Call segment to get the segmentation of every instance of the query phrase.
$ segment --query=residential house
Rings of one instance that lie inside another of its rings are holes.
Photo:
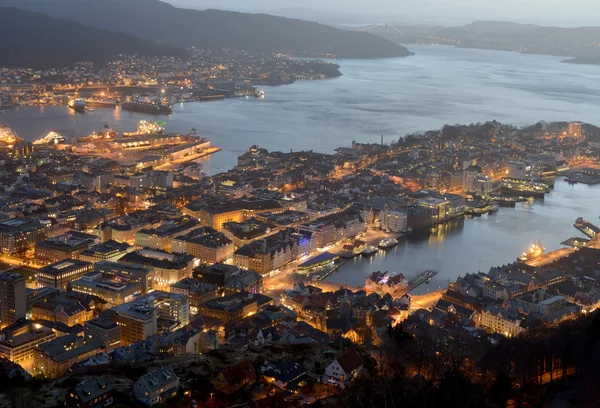
[[[249,360],[245,360],[220,372],[212,382],[213,386],[222,393],[231,394],[247,386],[255,383],[257,378],[256,371],[252,364]]]
[[[133,389],[134,395],[138,401],[147,406],[152,406],[169,398],[176,396],[180,384],[179,379],[170,366],[163,366],[144,375],[134,384]]]

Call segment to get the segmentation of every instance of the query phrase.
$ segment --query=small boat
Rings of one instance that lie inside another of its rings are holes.
[[[378,244],[379,248],[380,248],[384,250],[390,249],[398,245],[398,241],[395,239],[384,239]]]
[[[360,252],[356,250],[356,248],[352,245],[345,245],[343,246],[343,250],[340,254],[340,257],[346,259],[350,259],[360,255]]]
[[[260,90],[256,92],[255,97],[258,98],[262,98],[260,99],[264,98],[265,94],[264,90]]]
[[[365,256],[369,257],[374,255],[378,252],[378,248],[374,246],[367,246],[361,252],[363,256]]]
[[[491,214],[496,213],[499,209],[499,205],[497,204],[491,204],[489,208],[489,212],[487,213]]]

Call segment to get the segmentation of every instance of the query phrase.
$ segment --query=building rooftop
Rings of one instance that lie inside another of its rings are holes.
[[[153,394],[158,392],[167,386],[178,380],[178,378],[170,366],[163,366],[160,368],[152,371],[146,374],[139,379],[138,382],[142,381],[146,382],[148,388]]]
[[[113,390],[112,384],[105,375],[102,375],[83,382],[79,384],[74,388],[74,392],[79,396],[80,401],[84,404],[86,404],[103,395]]]
[[[210,248],[220,248],[232,244],[232,241],[222,233],[217,231],[211,227],[202,227],[193,230],[186,234],[174,238],[179,241],[183,241],[196,244]]]
[[[93,265],[91,263],[83,261],[71,259],[65,259],[65,260],[54,263],[46,266],[40,269],[39,271],[46,274],[53,275],[57,275],[62,274],[84,267]]]
[[[76,334],[67,334],[69,335],[62,336],[48,342],[42,343],[37,346],[38,351],[56,362],[62,362],[97,349],[100,350],[102,347],[99,341],[92,339],[86,339]]]

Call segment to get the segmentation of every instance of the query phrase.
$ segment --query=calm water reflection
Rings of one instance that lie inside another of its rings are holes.
[[[586,217],[590,222],[600,225],[598,204],[600,196],[600,186],[571,185],[557,178],[554,190],[545,199],[519,204],[516,209],[501,208],[498,213],[475,218],[467,218],[453,221],[433,228],[429,231],[419,232],[403,238],[396,248],[383,254],[382,251],[370,259],[356,258],[346,264],[335,274],[329,277],[330,282],[346,282],[350,285],[363,285],[366,278],[373,270],[386,270],[411,276],[427,269],[437,270],[440,274],[428,285],[423,285],[416,293],[443,287],[458,276],[469,272],[486,271],[492,266],[505,264],[513,261],[535,241],[540,240],[548,251],[561,248],[560,243],[572,236],[582,236],[572,225],[577,217]]]

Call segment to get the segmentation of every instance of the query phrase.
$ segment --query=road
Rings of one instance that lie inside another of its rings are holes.
[[[411,300],[410,311],[413,312],[419,309],[430,309],[433,307],[446,291],[446,289],[436,291],[420,295],[411,295]]]

